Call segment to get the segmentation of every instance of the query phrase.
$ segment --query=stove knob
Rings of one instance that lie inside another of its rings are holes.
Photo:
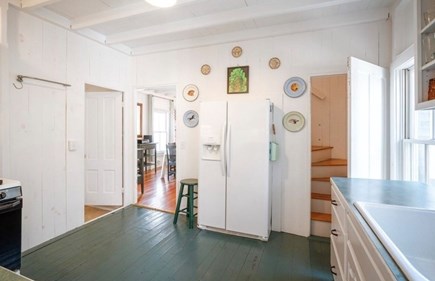
[[[5,192],[1,192],[0,195],[0,199],[4,199],[6,197],[6,193]]]

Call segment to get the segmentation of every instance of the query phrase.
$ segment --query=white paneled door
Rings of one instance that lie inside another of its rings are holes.
[[[385,179],[387,176],[387,142],[388,134],[387,121],[388,111],[387,98],[388,76],[387,70],[379,66],[351,57],[348,62],[349,92],[348,96],[349,116],[349,155],[348,176],[355,178]]]
[[[86,92],[85,141],[85,205],[122,205],[122,94],[118,92],[98,92],[94,93]]]

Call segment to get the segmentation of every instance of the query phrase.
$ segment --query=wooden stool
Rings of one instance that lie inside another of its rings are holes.
[[[180,187],[174,219],[173,224],[177,223],[179,213],[185,213],[189,219],[189,228],[193,228],[194,218],[197,214],[194,213],[194,208],[196,208],[196,206],[194,206],[194,199],[196,199],[199,197],[195,196],[198,193],[194,191],[194,186],[198,186],[198,180],[196,179],[190,178],[188,179],[184,179],[180,181]],[[182,209],[180,209],[181,203],[183,197],[187,197],[187,207]],[[187,186],[187,193],[184,193],[184,187]]]

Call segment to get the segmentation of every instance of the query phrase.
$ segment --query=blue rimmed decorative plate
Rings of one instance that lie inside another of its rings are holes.
[[[305,118],[300,112],[294,111],[285,114],[282,120],[283,125],[285,129],[291,132],[296,132],[301,131],[305,124]]]
[[[298,77],[292,77],[287,80],[284,85],[284,91],[288,97],[296,98],[300,96],[305,92],[306,88],[306,84],[304,80],[302,78]]]
[[[187,127],[192,128],[198,125],[199,121],[199,116],[197,112],[193,110],[189,110],[184,113],[183,120],[184,123]]]

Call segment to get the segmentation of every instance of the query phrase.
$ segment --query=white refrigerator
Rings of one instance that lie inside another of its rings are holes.
[[[271,228],[271,193],[269,152],[271,129],[272,104],[269,100],[236,102],[231,101],[201,102],[200,107],[200,159],[198,185],[198,224],[199,228],[255,238],[267,241]]]

